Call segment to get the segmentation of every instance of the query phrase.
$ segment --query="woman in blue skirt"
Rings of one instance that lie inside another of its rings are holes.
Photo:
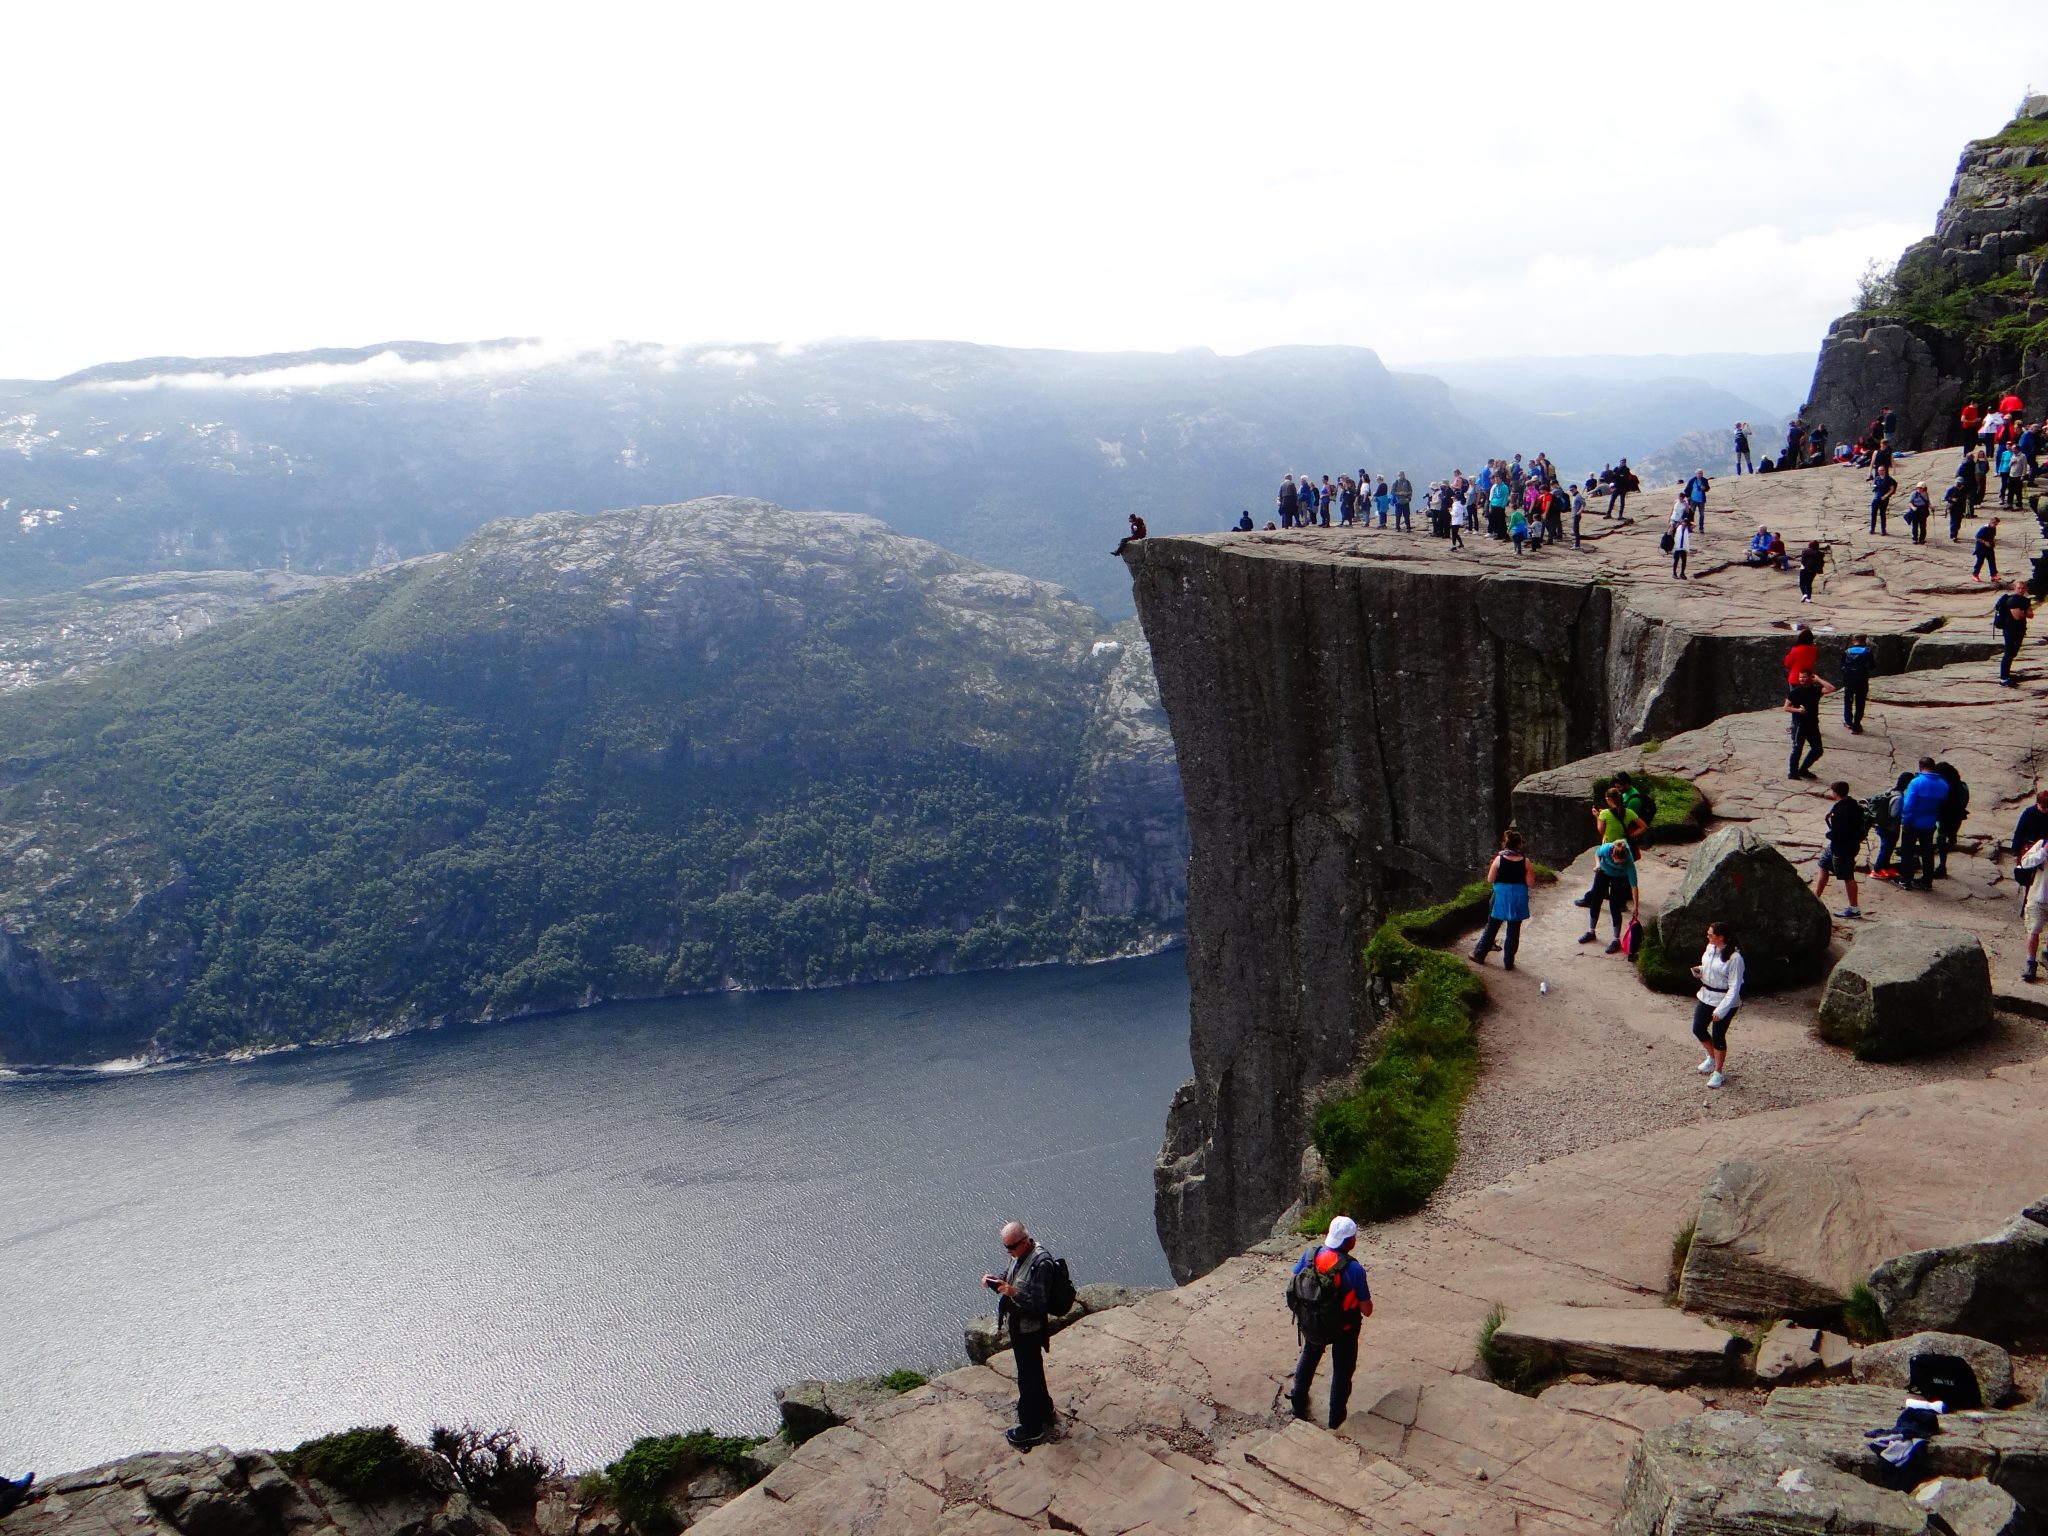
[[[1524,852],[1524,840],[1518,830],[1510,829],[1502,835],[1501,846],[1488,868],[1487,876],[1493,891],[1489,919],[1472,955],[1473,960],[1483,963],[1486,956],[1494,947],[1502,926],[1506,925],[1505,941],[1502,950],[1504,969],[1512,971],[1519,943],[1521,925],[1530,915],[1529,896],[1530,864]]]

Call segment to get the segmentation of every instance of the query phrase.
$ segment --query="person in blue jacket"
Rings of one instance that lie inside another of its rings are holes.
[[[1329,1405],[1329,1427],[1335,1431],[1345,1420],[1355,1370],[1363,1318],[1371,1316],[1373,1309],[1365,1268],[1351,1256],[1359,1232],[1355,1222],[1346,1215],[1333,1217],[1322,1245],[1308,1249],[1296,1264],[1290,1284],[1290,1303],[1294,1305],[1301,1292],[1300,1277],[1312,1270],[1335,1288],[1336,1321],[1324,1329],[1318,1328],[1311,1313],[1296,1305],[1296,1314],[1304,1342],[1294,1376],[1290,1405],[1295,1419],[1310,1420],[1309,1394],[1325,1348],[1330,1351],[1333,1365]]]
[[[1852,734],[1863,733],[1863,718],[1868,701],[1870,681],[1875,669],[1876,658],[1867,636],[1857,635],[1844,653],[1841,663],[1842,682],[1841,687],[1845,725]]]
[[[1934,758],[1923,757],[1918,760],[1918,771],[1905,790],[1901,811],[1903,848],[1900,861],[1901,869],[1900,884],[1902,888],[1915,888],[1932,890],[1935,865],[1934,839],[1942,804],[1949,794],[1949,784],[1939,773]]]

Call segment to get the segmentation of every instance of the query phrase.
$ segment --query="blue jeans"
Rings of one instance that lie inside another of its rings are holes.
[[[1329,1403],[1329,1427],[1334,1429],[1344,1421],[1356,1366],[1359,1336],[1356,1332],[1342,1335],[1332,1344],[1305,1342],[1295,1371],[1291,1405],[1296,1418],[1309,1418],[1309,1395],[1314,1377],[1326,1347],[1331,1353],[1333,1370]]]

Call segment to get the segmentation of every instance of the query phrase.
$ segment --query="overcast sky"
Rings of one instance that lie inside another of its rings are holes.
[[[1128,5],[563,4],[259,5],[7,6],[9,145],[0,257],[0,377],[49,377],[102,360],[506,336],[682,342],[872,335],[1095,349],[1354,342],[1398,363],[1500,354],[1813,349],[1865,265],[1929,231],[1964,141],[2002,126],[2031,82],[2048,89],[2037,4],[2011,9],[2012,42],[1917,3],[1528,4]]]

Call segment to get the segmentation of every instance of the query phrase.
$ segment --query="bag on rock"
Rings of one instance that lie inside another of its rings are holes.
[[[1948,1411],[1974,1410],[1983,1407],[1980,1387],[1973,1369],[1962,1358],[1949,1354],[1924,1354],[1913,1357],[1909,1369],[1909,1389],[1915,1397],[1940,1401]]]

